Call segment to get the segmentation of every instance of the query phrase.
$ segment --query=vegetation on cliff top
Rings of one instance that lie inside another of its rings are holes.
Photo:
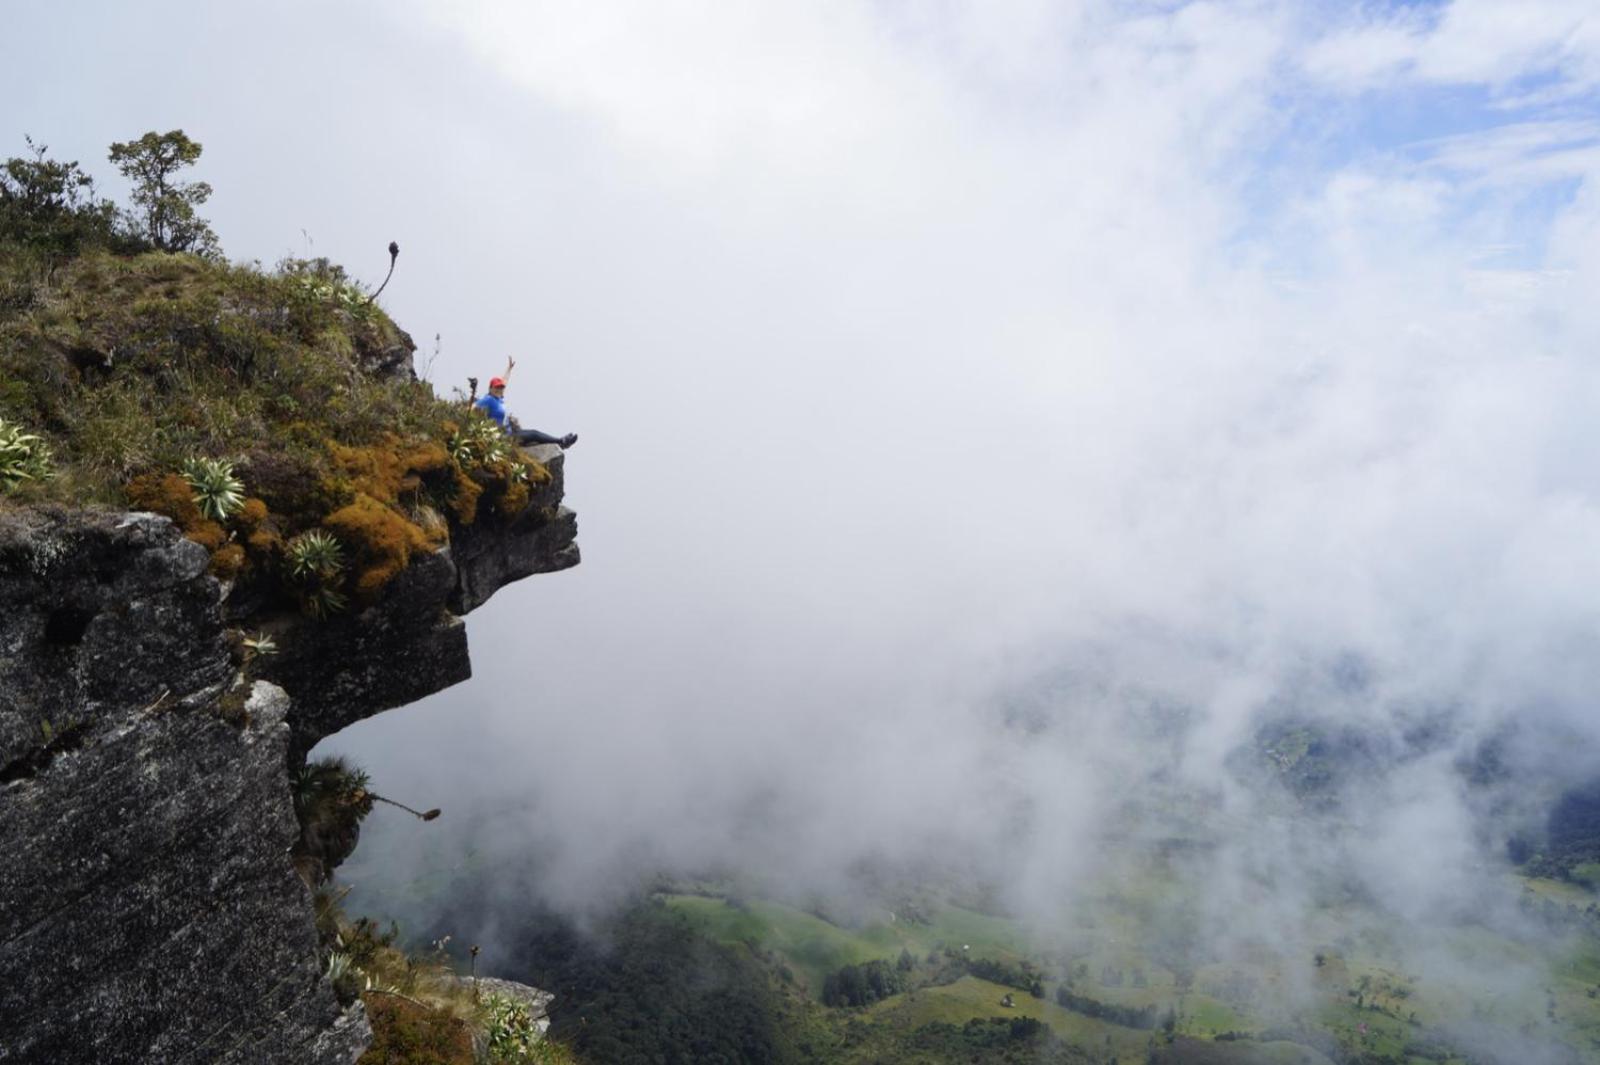
[[[409,372],[412,342],[354,279],[326,259],[289,259],[271,269],[223,261],[209,227],[195,212],[211,189],[174,176],[199,158],[201,146],[175,131],[114,145],[110,156],[135,183],[132,210],[119,210],[96,195],[92,179],[76,164],[50,160],[41,146],[0,166],[0,440],[7,448],[0,506],[56,502],[135,507],[165,514],[211,552],[215,574],[242,582],[266,599],[322,615],[375,597],[415,556],[444,544],[450,525],[472,523],[482,512],[515,515],[549,474],[514,447],[485,446],[481,417],[442,399]],[[295,549],[309,536],[326,536],[338,544],[337,563],[295,565]]]
[[[475,974],[457,974],[445,952],[449,937],[434,943],[427,951],[409,952],[396,947],[397,928],[382,929],[370,919],[347,920],[340,905],[341,895],[322,886],[314,894],[319,935],[323,945],[327,977],[342,1005],[362,999],[373,1030],[373,1041],[358,1065],[578,1065],[568,1044],[546,1038],[527,1003],[511,995],[479,985]]]

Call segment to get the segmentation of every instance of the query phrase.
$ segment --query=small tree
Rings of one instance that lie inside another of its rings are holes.
[[[196,215],[196,207],[204,203],[213,191],[207,182],[179,182],[173,176],[181,169],[195,164],[202,152],[202,144],[187,137],[180,128],[161,135],[151,130],[135,141],[112,143],[109,158],[134,185],[132,197],[136,210],[129,215],[129,227],[150,244],[163,250],[211,255],[218,252],[217,240],[207,221]]]

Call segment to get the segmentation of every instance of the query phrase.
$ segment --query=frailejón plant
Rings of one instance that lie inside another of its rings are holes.
[[[49,480],[53,475],[53,461],[48,447],[41,438],[34,434],[23,433],[19,426],[0,418],[0,491],[12,491],[22,483]]]
[[[533,1054],[545,1038],[527,1004],[519,1000],[500,993],[489,993],[484,1000],[484,1009],[487,1016],[487,1042],[491,1059],[519,1061]]]
[[[321,530],[311,530],[296,537],[289,543],[286,553],[291,572],[297,578],[304,579],[314,577],[330,578],[341,573],[344,567],[342,550],[338,541],[329,534]]]
[[[241,510],[244,503],[244,484],[235,476],[232,464],[225,460],[201,458],[189,459],[185,465],[182,475],[192,490],[194,501],[206,517],[216,521],[222,521]]]
[[[342,548],[334,537],[323,531],[314,529],[295,537],[286,547],[286,560],[291,578],[296,583],[304,610],[313,617],[322,618],[344,609],[348,599],[338,590],[337,585],[345,570]]]
[[[465,419],[464,423],[451,437],[448,447],[451,458],[464,469],[484,467],[502,462],[512,457],[513,452],[511,442],[505,431],[489,419],[475,415]]]

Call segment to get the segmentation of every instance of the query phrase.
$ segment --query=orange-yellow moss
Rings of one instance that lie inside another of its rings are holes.
[[[440,478],[452,469],[447,450],[440,442],[407,440],[390,433],[372,445],[359,447],[325,441],[332,467],[320,486],[332,512],[320,522],[351,549],[355,570],[353,586],[357,596],[370,600],[409,563],[412,552],[435,549],[448,541],[448,524],[440,521],[425,529],[406,514],[424,505],[421,496],[426,479]]]
[[[412,471],[420,475],[443,470],[449,465],[449,457],[445,446],[437,441],[428,441],[414,446],[405,455],[406,466]]]
[[[547,483],[550,474],[541,466],[518,457],[486,470],[463,471],[453,460],[441,440],[416,440],[389,434],[366,446],[350,446],[323,438],[316,441],[329,460],[308,465],[306,483],[287,510],[276,514],[266,499],[252,497],[224,524],[209,520],[201,513],[187,482],[176,473],[144,475],[127,484],[129,504],[169,516],[187,536],[212,552],[212,571],[221,577],[277,572],[287,534],[318,523],[338,537],[350,553],[350,592],[369,602],[409,564],[415,552],[435,550],[447,544],[452,521],[470,525],[477,517],[481,502],[492,502],[496,512],[509,518],[529,506],[531,487],[517,479],[517,465],[524,466],[531,484]],[[300,422],[288,427],[291,438],[308,438],[314,426]],[[270,455],[251,459],[252,466],[271,465]],[[448,510],[451,521],[433,507]],[[442,425],[446,437],[454,427]]]
[[[159,474],[150,473],[137,476],[127,484],[125,491],[129,505],[137,509],[151,511],[168,517],[184,530],[203,520],[189,484],[177,473]]]
[[[228,579],[237,575],[244,565],[246,557],[244,548],[236,543],[227,543],[213,552],[210,565],[210,572],[219,578]]]
[[[456,468],[453,472],[453,493],[450,500],[450,509],[462,525],[472,525],[476,518],[479,498],[484,488],[462,469]]]
[[[505,491],[496,501],[496,509],[503,516],[508,518],[513,517],[526,508],[530,500],[530,490],[528,484],[520,481],[512,481]]]
[[[200,544],[209,551],[215,552],[227,544],[229,539],[227,531],[220,525],[213,521],[203,519],[195,525],[184,529],[184,534],[187,538]]]
[[[396,503],[402,494],[418,491],[426,475],[443,471],[448,465],[448,453],[439,442],[406,442],[390,433],[371,447],[350,447],[330,441],[328,447],[335,466],[335,479],[347,483],[350,489],[384,503]]]
[[[130,506],[164,515],[172,519],[186,537],[214,552],[228,541],[228,535],[221,525],[204,517],[194,500],[191,486],[177,473],[140,475],[128,483],[124,490]]]
[[[266,503],[261,499],[252,497],[245,500],[240,510],[234,519],[240,527],[246,530],[252,530],[268,517],[268,509]]]
[[[350,550],[355,570],[353,586],[357,596],[370,601],[408,564],[413,551],[426,551],[429,547],[427,538],[420,528],[380,501],[364,494],[358,494],[353,502],[325,518],[322,524]]]
[[[258,529],[247,536],[246,543],[250,552],[257,555],[266,556],[274,553],[282,548],[284,542],[280,533],[273,526],[268,525]]]

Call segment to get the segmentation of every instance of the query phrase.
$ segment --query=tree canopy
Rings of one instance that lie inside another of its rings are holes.
[[[180,129],[161,134],[151,131],[133,141],[112,143],[108,157],[134,185],[131,197],[136,208],[129,216],[129,225],[156,249],[215,254],[218,240],[206,220],[198,216],[195,209],[209,198],[213,189],[207,182],[179,182],[174,175],[197,162],[204,148]]]

